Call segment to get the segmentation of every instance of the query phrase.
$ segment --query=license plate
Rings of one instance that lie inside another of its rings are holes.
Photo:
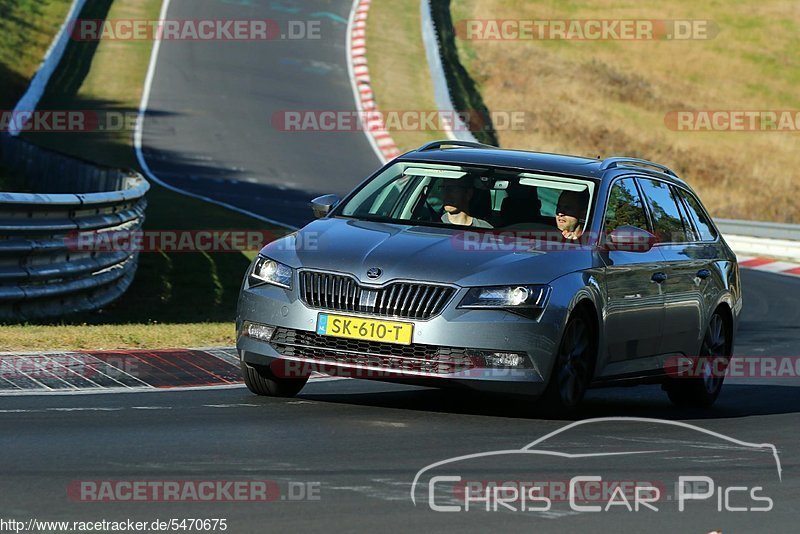
[[[413,330],[414,324],[406,323],[327,314],[318,314],[317,334],[336,337],[409,345],[412,341]]]

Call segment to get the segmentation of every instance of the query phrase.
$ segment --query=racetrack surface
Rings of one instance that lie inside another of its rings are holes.
[[[562,501],[549,512],[432,512],[424,499],[411,503],[411,483],[422,467],[454,456],[501,449],[515,450],[567,424],[526,403],[420,388],[354,380],[315,380],[295,399],[258,398],[242,387],[166,392],[0,397],[0,486],[4,518],[89,520],[114,519],[227,518],[230,533],[299,529],[314,531],[453,531],[513,528],[550,532],[710,532],[796,531],[800,444],[800,382],[768,379],[727,383],[716,406],[710,411],[674,409],[658,386],[593,390],[572,420],[616,416],[656,418],[687,422],[749,443],[773,443],[779,451],[783,480],[776,480],[775,464],[751,456],[745,448],[668,426],[631,421],[573,428],[556,447],[588,453],[657,449],[663,452],[624,461],[583,458],[568,464],[549,458],[514,469],[514,465],[489,464],[466,467],[462,476],[475,480],[523,479],[524,475],[553,480],[598,473],[620,480],[655,480],[667,488],[681,475],[708,475],[723,485],[763,486],[775,504],[772,512],[717,512],[715,497],[678,513],[673,501],[662,503],[661,511],[574,513]],[[282,109],[354,109],[345,63],[345,24],[348,1],[173,0],[169,18],[301,18],[323,11],[323,41],[251,43],[162,43],[144,134],[145,155],[153,171],[166,182],[297,226],[309,218],[306,201],[318,192],[345,192],[377,166],[377,159],[362,133],[288,134],[271,128],[271,114]],[[81,502],[68,490],[81,481],[248,480],[271,480],[285,497],[290,482],[319,487],[319,500],[229,503]],[[799,279],[745,270],[743,276],[745,306],[735,352],[742,356],[791,356],[800,354]]]
[[[674,501],[663,501],[660,511],[572,513],[565,502],[555,502],[552,513],[474,511],[457,513],[432,512],[424,501],[412,504],[409,491],[417,471],[431,463],[459,455],[520,447],[567,424],[519,402],[470,396],[453,392],[353,380],[312,381],[296,399],[258,398],[243,388],[177,392],[3,397],[0,412],[0,473],[5,516],[87,520],[135,517],[144,520],[171,517],[229,518],[231,532],[254,532],[266,529],[355,530],[370,528],[393,531],[433,528],[449,531],[497,528],[534,528],[545,532],[616,531],[622,526],[633,531],[745,532],[795,530],[799,468],[800,384],[762,379],[760,384],[727,383],[717,404],[711,411],[674,409],[657,386],[593,390],[574,420],[615,416],[656,418],[684,421],[746,442],[775,444],[783,470],[780,482],[770,457],[756,461],[741,448],[678,429],[631,422],[573,428],[558,445],[560,451],[575,447],[590,453],[654,448],[668,452],[620,463],[590,457],[563,465],[550,458],[529,464],[519,472],[504,465],[473,466],[462,474],[474,480],[512,479],[536,473],[537,479],[561,480],[580,475],[601,474],[606,479],[659,481],[667,488],[681,475],[705,475],[724,485],[762,486],[775,503],[772,512],[716,512],[716,499],[688,504],[686,512],[678,512]],[[66,492],[72,481],[99,480],[271,480],[285,496],[289,482],[319,484],[319,500],[298,502],[174,503],[102,503],[73,501]],[[800,280],[744,270],[745,308],[736,355],[798,355],[798,309],[794,305]]]
[[[286,132],[280,128],[284,111],[354,111],[356,107],[347,68],[346,29],[351,2],[340,0],[269,1],[265,0],[171,0],[167,20],[271,19],[288,35],[290,22],[319,21],[319,39],[287,39],[244,41],[161,41],[142,137],[142,154],[153,173],[168,184],[298,227],[310,221],[309,199],[327,193],[345,194],[381,164],[362,131],[312,132]]]

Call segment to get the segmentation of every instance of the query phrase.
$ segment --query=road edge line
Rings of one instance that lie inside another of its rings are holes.
[[[179,194],[219,206],[270,224],[292,230],[298,230],[295,226],[266,217],[233,205],[205,196],[182,189],[165,182],[156,176],[149,166],[143,152],[143,141],[144,125],[150,100],[152,86],[156,71],[162,39],[155,38],[153,44],[138,113],[134,135],[134,149],[138,163],[147,178],[164,188]],[[159,17],[159,22],[164,22],[172,0],[163,0]]]

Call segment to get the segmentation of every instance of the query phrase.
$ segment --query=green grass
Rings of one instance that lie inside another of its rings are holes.
[[[0,0],[0,109],[12,109],[27,88],[29,81],[37,69],[46,51],[64,20],[71,4],[71,0]]]
[[[123,297],[103,310],[54,321],[44,321],[33,324],[0,326],[0,348],[15,351],[39,350],[192,347],[230,345],[235,342],[234,321],[236,301],[243,276],[255,251],[247,253],[141,253],[136,279]],[[135,111],[138,107],[152,43],[128,41],[101,42],[97,46],[71,45],[41,105],[41,109],[113,109],[119,111]],[[282,231],[230,210],[181,195],[151,184],[145,230],[250,229]],[[119,168],[136,168],[131,132],[100,134],[49,134],[27,135],[29,140],[56,150]],[[92,18],[156,18],[161,4],[160,0],[100,0],[88,3]]]
[[[421,36],[421,24],[419,0],[398,0],[391,2],[372,2],[367,23],[367,49],[371,83],[380,110],[386,111],[430,111],[436,109],[431,80]],[[430,141],[446,138],[442,131],[429,131],[389,130],[401,151],[412,150]]]

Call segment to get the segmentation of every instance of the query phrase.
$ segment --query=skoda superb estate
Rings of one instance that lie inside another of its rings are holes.
[[[258,395],[291,396],[299,392],[312,372],[432,386],[454,386],[489,392],[542,397],[549,406],[567,408],[577,405],[588,387],[659,382],[675,404],[709,407],[718,397],[742,306],[738,264],[693,190],[668,167],[642,160],[616,157],[603,160],[499,149],[474,143],[444,141],[431,143],[391,161],[342,199],[330,194],[312,201],[315,220],[299,231],[264,247],[245,275],[237,313],[237,346],[245,382]]]

